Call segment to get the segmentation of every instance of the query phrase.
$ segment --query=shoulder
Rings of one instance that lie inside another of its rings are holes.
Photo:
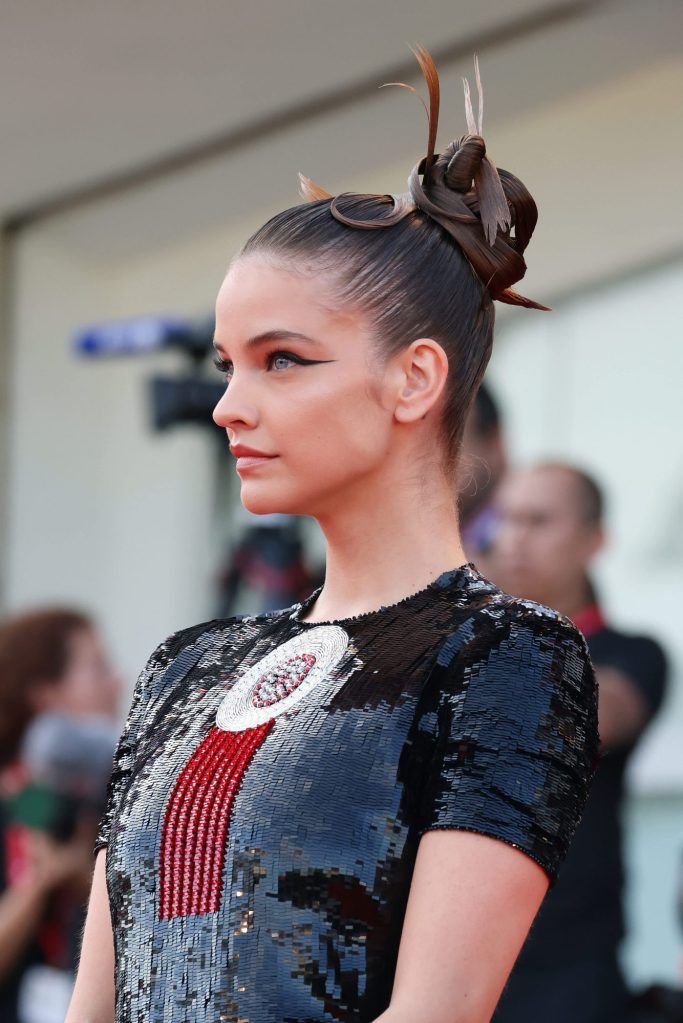
[[[169,683],[176,682],[198,663],[203,656],[224,648],[230,644],[239,644],[256,641],[262,632],[280,621],[284,615],[293,613],[291,608],[254,615],[238,615],[226,618],[211,619],[175,631],[164,638],[152,651],[139,674],[133,693],[132,710],[141,702],[148,702],[156,698]]]
[[[166,637],[155,649],[152,656],[161,659],[171,658],[177,656],[186,648],[195,644],[202,639],[209,639],[220,634],[232,633],[239,625],[241,621],[241,616],[228,618],[208,620],[177,630]]]
[[[573,623],[559,612],[540,604],[491,590],[445,640],[440,649],[434,679],[437,691],[435,696],[444,713],[464,715],[489,733],[503,731],[509,743],[522,733],[532,732],[552,743],[561,736],[583,736],[587,760],[595,761],[598,745],[598,686],[585,638]]]
[[[149,660],[157,663],[166,663],[182,654],[184,650],[195,649],[199,646],[210,647],[213,641],[221,643],[235,641],[241,638],[248,639],[257,639],[260,633],[272,627],[296,610],[299,604],[291,607],[249,615],[237,615],[225,618],[210,619],[178,630],[167,636],[152,652]]]
[[[592,668],[589,650],[585,637],[570,619],[556,610],[533,601],[513,597],[501,592],[499,597],[489,612],[498,624],[499,631],[513,639],[518,638],[523,646],[525,640],[539,651],[572,660]]]
[[[476,610],[481,615],[510,628],[524,627],[540,633],[547,632],[563,637],[570,637],[585,647],[585,639],[573,622],[559,611],[534,601],[516,597],[499,590],[490,592],[488,599]]]
[[[534,665],[538,667],[562,660],[569,662],[576,670],[593,669],[585,638],[570,619],[553,609],[533,601],[514,597],[490,585],[470,606],[467,613],[445,639],[439,655],[439,663],[443,665],[452,659],[470,658],[477,662],[506,658],[511,664],[516,661],[532,670]]]

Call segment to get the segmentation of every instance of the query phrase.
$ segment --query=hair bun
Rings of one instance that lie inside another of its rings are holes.
[[[538,212],[533,198],[521,181],[509,172],[498,170],[488,154],[482,133],[483,93],[477,59],[475,55],[475,74],[479,98],[478,121],[474,118],[468,80],[463,78],[468,134],[450,144],[442,155],[434,152],[440,101],[440,91],[437,70],[429,53],[420,47],[415,53],[429,90],[429,124],[427,156],[414,168],[409,179],[410,192],[416,205],[440,224],[458,243],[482,282],[492,297],[503,302],[547,311],[548,307],[514,292],[510,286],[522,279],[527,269],[523,255],[537,222]]]
[[[478,135],[465,135],[460,140],[451,142],[441,157],[445,165],[443,173],[444,182],[449,188],[462,193],[469,192],[483,160],[486,154],[486,146],[483,138]]]
[[[475,121],[468,81],[463,78],[468,134],[450,143],[441,155],[435,152],[440,102],[440,84],[434,60],[427,51],[420,46],[414,51],[426,82],[429,94],[428,120],[427,154],[413,169],[408,180],[409,193],[390,197],[394,208],[380,217],[353,219],[339,207],[344,194],[333,197],[308,179],[300,177],[302,195],[309,200],[331,199],[330,213],[347,226],[368,230],[388,228],[418,208],[441,226],[458,244],[491,297],[505,303],[548,311],[548,307],[518,294],[510,287],[525,276],[526,265],[523,255],[537,222],[538,212],[533,198],[522,182],[511,173],[497,168],[489,156],[482,133],[483,95],[477,59],[475,55],[475,74],[478,92],[478,117]],[[388,83],[400,85],[416,93],[414,88],[404,83]]]

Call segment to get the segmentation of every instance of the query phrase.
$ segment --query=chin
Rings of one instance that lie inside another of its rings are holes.
[[[517,573],[501,571],[501,580],[503,584],[503,589],[511,595],[528,599],[534,599],[533,594],[535,590],[534,581],[523,573]]]
[[[296,473],[282,474],[278,479],[250,476],[241,480],[240,500],[245,509],[254,514],[262,515],[275,513],[310,517],[315,519],[326,518],[342,509],[351,490],[358,481],[358,474],[338,473],[330,472],[327,465],[312,471],[309,466]]]
[[[274,488],[266,486],[253,485],[249,480],[242,484],[240,495],[241,503],[246,510],[257,515],[278,514],[303,515],[308,513],[301,509],[301,503],[295,500],[293,495],[288,495]]]
[[[518,581],[512,593],[516,596],[543,604],[547,602],[544,599],[544,588],[531,580]]]

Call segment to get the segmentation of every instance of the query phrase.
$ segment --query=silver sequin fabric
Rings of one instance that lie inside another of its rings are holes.
[[[139,677],[116,754],[95,850],[107,846],[106,875],[115,945],[116,1023],[371,1023],[389,1004],[404,915],[420,836],[433,828],[475,831],[518,848],[542,866],[553,886],[581,815],[598,761],[597,686],[584,638],[567,619],[547,608],[502,594],[470,564],[444,573],[422,591],[378,611],[331,623],[336,644],[333,653],[322,625],[301,620],[319,592],[292,608],[257,616],[216,620],[177,632],[157,648]],[[236,712],[228,697],[234,686],[247,695]],[[226,715],[223,729],[216,725],[220,706]]]

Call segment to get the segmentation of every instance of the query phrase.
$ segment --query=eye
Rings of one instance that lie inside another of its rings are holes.
[[[216,357],[212,360],[214,365],[219,371],[225,375],[226,383],[230,381],[233,371],[233,365],[231,361],[221,359]]]
[[[268,359],[268,369],[283,370],[288,369],[291,364],[302,364],[306,361],[288,352],[282,351],[276,351],[269,354]]]

